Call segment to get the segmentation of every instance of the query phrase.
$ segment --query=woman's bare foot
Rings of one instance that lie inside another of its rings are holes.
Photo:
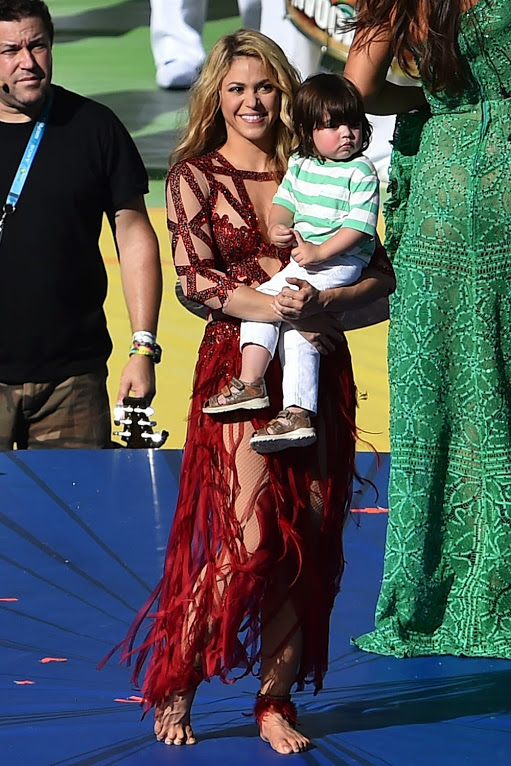
[[[260,723],[260,735],[264,742],[268,742],[275,751],[281,754],[287,754],[303,752],[310,747],[310,740],[300,733],[278,713],[274,712],[265,713]]]
[[[157,739],[168,745],[185,745],[195,744],[196,740],[191,726],[190,715],[191,708],[195,694],[195,690],[185,693],[177,693],[173,694],[163,702],[155,707],[155,714],[154,731]]]

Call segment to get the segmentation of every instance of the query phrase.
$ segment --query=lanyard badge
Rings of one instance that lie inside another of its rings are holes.
[[[7,218],[15,212],[16,206],[20,197],[36,154],[38,150],[45,131],[53,100],[53,94],[51,90],[39,118],[35,124],[9,192],[0,217],[0,243],[2,238]]]

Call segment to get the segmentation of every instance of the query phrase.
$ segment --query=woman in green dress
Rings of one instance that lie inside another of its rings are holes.
[[[389,370],[391,386],[391,444],[392,466],[389,493],[390,510],[383,583],[377,608],[375,631],[355,640],[361,649],[403,657],[430,654],[511,657],[511,6],[508,0],[361,0],[356,35],[345,73],[360,88],[370,112],[398,113],[387,215],[387,240],[397,278],[397,290],[392,299],[389,338]],[[393,56],[405,68],[416,62],[424,88],[394,86],[384,79]]]

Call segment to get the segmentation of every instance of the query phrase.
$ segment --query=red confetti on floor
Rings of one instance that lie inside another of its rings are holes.
[[[380,514],[388,513],[388,509],[380,507],[369,507],[365,508],[352,508],[351,511],[353,513]]]

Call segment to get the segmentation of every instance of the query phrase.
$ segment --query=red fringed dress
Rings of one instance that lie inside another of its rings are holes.
[[[133,680],[138,683],[147,660],[142,691],[148,707],[162,701],[173,691],[187,691],[203,679],[219,676],[225,683],[259,670],[263,621],[273,617],[285,600],[291,599],[303,638],[303,653],[296,680],[299,687],[310,681],[318,691],[327,668],[329,618],[344,566],[342,535],[349,510],[354,464],[354,433],[355,391],[347,343],[321,360],[319,411],[317,423],[318,442],[313,446],[262,456],[250,449],[247,442],[255,429],[263,426],[281,407],[281,373],[278,361],[272,362],[266,377],[271,403],[269,410],[212,417],[201,412],[203,403],[240,371],[239,322],[220,313],[223,303],[236,286],[258,284],[284,265],[287,255],[265,242],[255,210],[264,183],[276,186],[272,174],[236,170],[217,152],[178,163],[169,171],[169,226],[177,274],[186,280],[186,296],[209,306],[215,318],[207,324],[198,355],[176,511],[167,549],[163,578],[151,598],[139,614],[123,644],[122,659],[134,659]],[[153,622],[143,643],[133,650],[138,630],[146,616]],[[264,605],[271,600],[270,612]]]

